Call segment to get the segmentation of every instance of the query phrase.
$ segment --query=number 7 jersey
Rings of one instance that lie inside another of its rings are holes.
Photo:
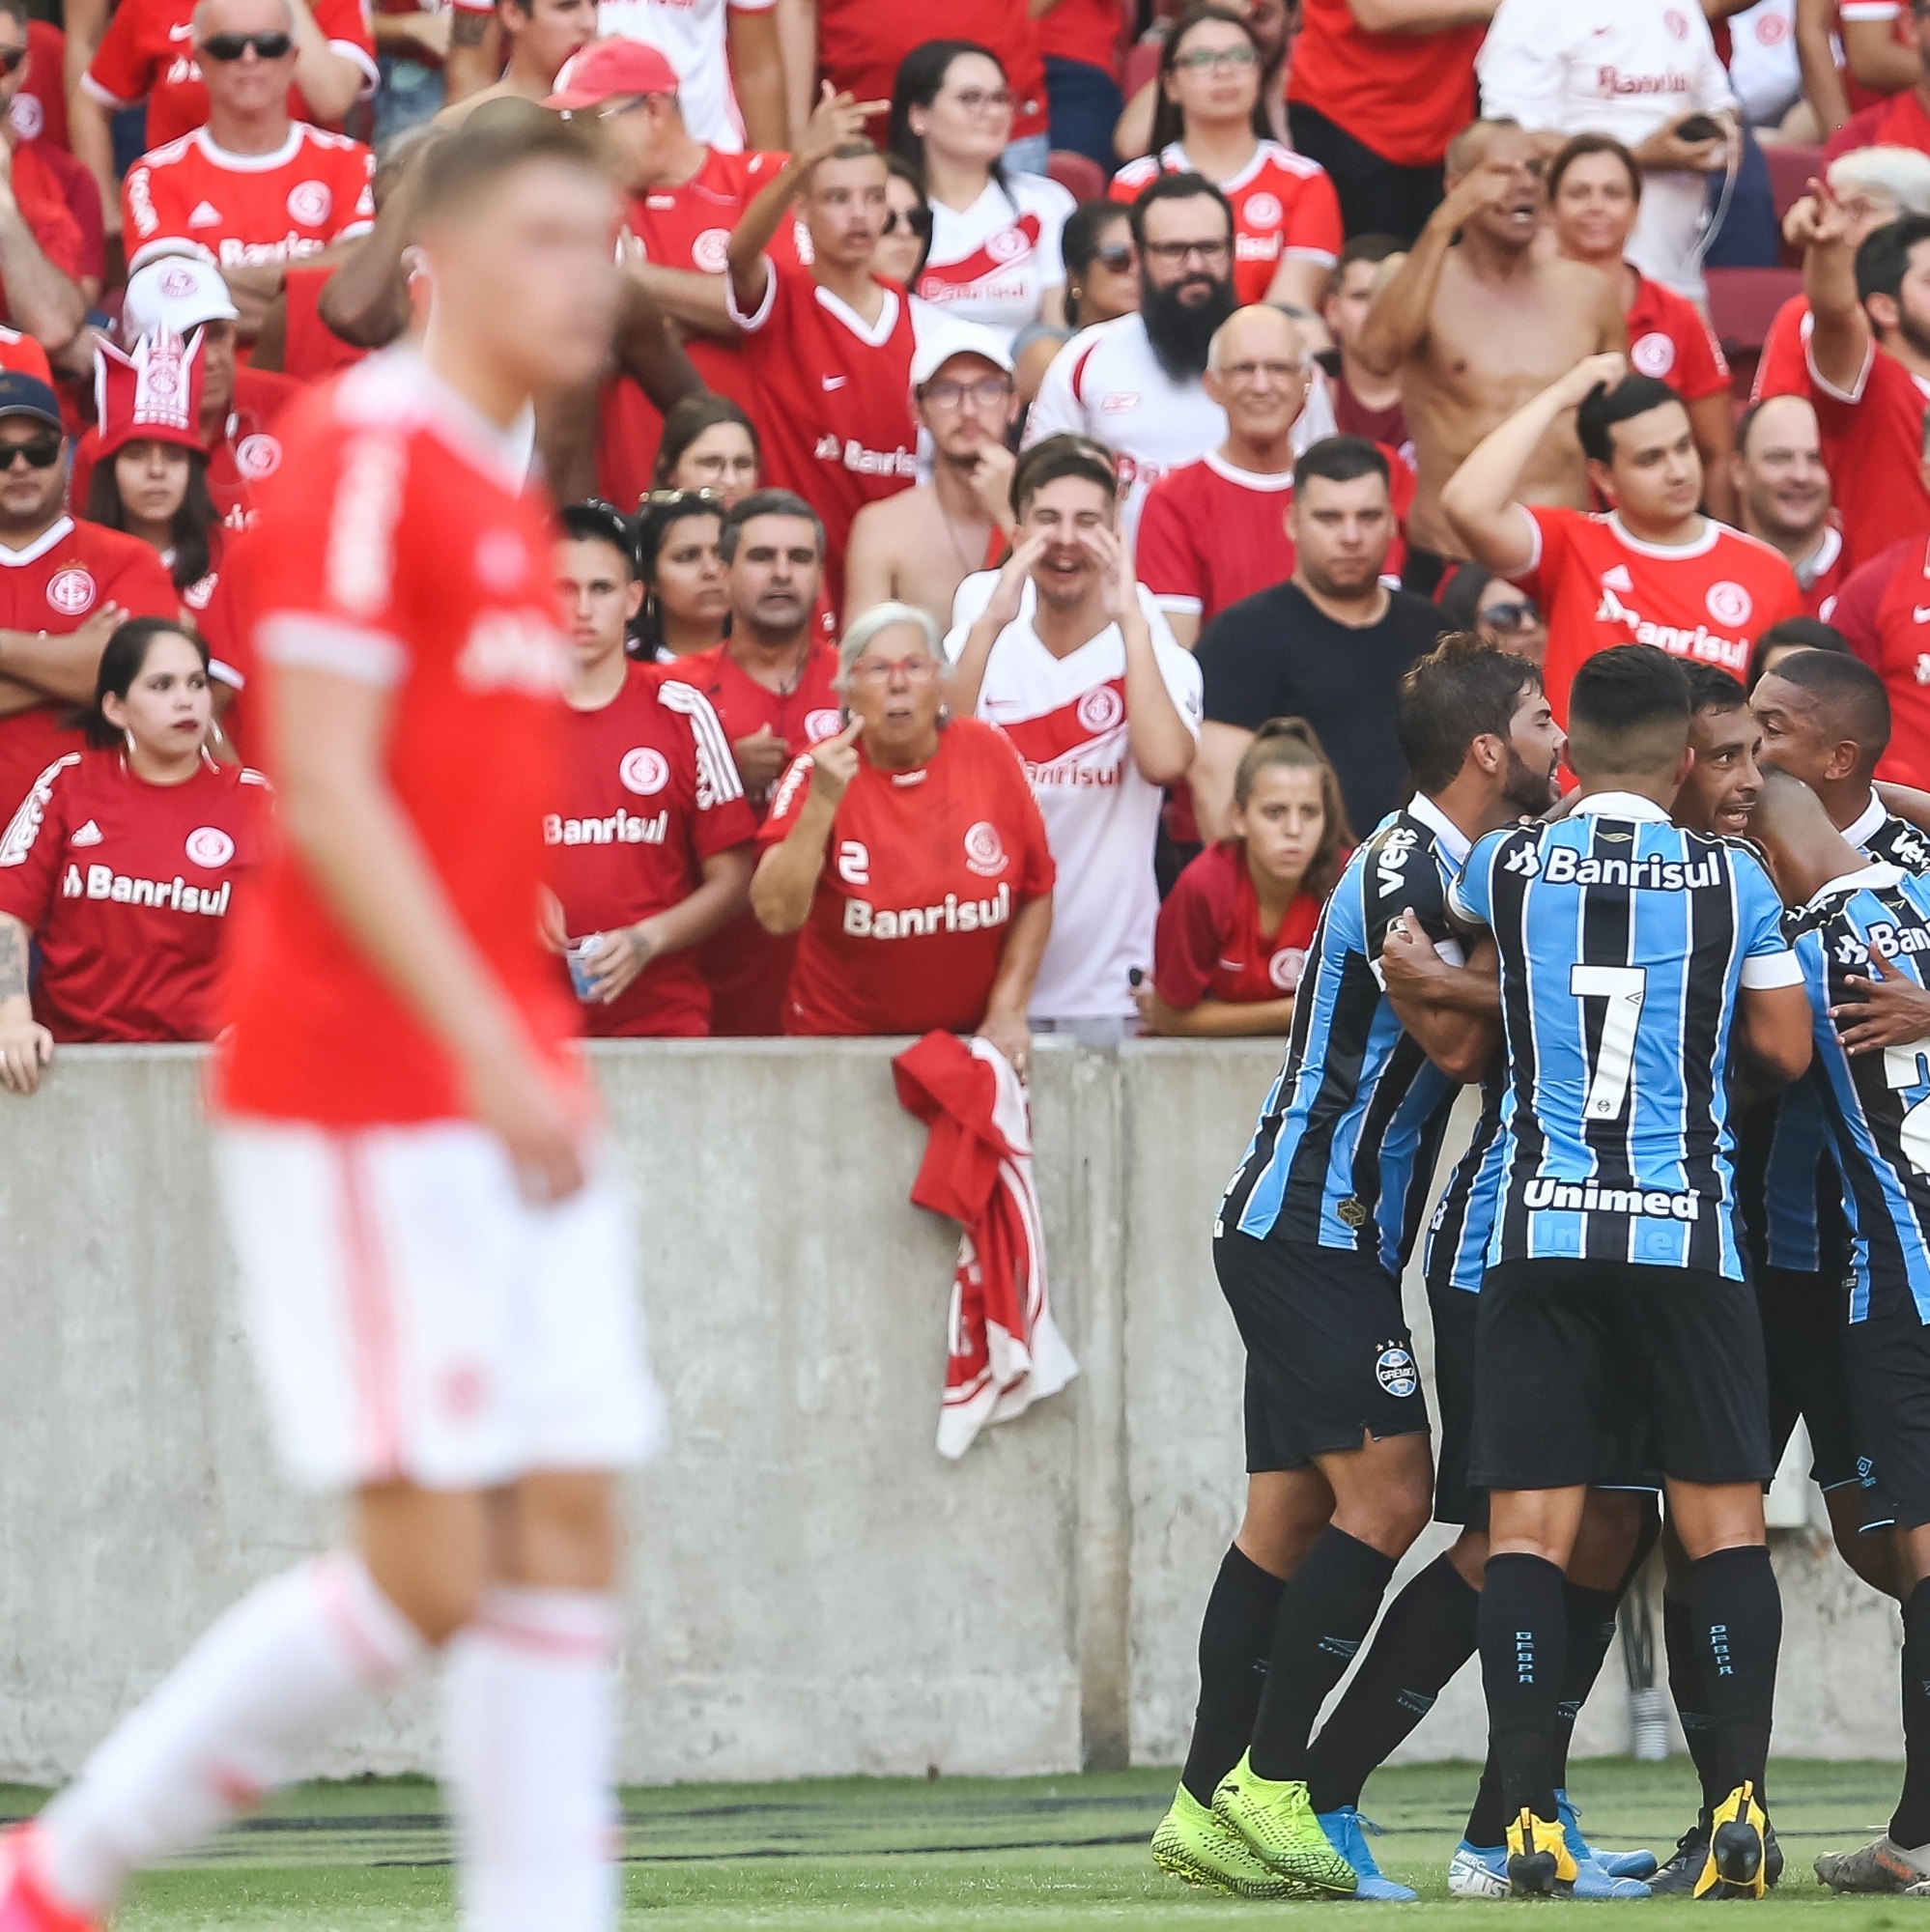
[[[1525,1259],[1602,1259],[1745,1275],[1732,1212],[1735,1189],[1726,1083],[1732,1027],[1742,989],[1798,984],[1801,973],[1780,933],[1781,907],[1761,864],[1740,845],[1676,828],[1654,803],[1624,792],[1591,795],[1558,823],[1493,833],[1477,844],[1449,898],[1454,916],[1491,929],[1499,955],[1508,1072],[1501,1109],[1503,1188],[1487,1264]]]

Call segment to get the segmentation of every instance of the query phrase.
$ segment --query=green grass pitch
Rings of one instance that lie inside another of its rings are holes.
[[[850,1780],[631,1790],[625,1793],[625,1932],[682,1932],[687,1928],[792,1927],[856,1932],[894,1927],[1131,1928],[1211,1927],[1284,1918],[1392,1916],[1412,1932],[1485,1932],[1520,1912],[1633,1913],[1654,1932],[1668,1932],[1710,1906],[1673,1900],[1577,1907],[1449,1901],[1443,1874],[1475,1781],[1471,1765],[1385,1770],[1370,1783],[1364,1808],[1385,1828],[1376,1846],[1384,1870],[1422,1890],[1416,1906],[1250,1905],[1188,1891],[1152,1869],[1144,1846],[1174,1787],[1171,1772],[1141,1772],[1020,1779]],[[426,1932],[453,1926],[448,1840],[433,1784],[398,1779],[302,1787],[196,1859],[141,1879],[117,1924],[118,1932]],[[1836,1898],[1815,1887],[1809,1863],[1817,1852],[1860,1842],[1883,1829],[1896,1792],[1898,1766],[1787,1762],[1774,1766],[1772,1796],[1789,1868],[1779,1891],[1750,1917],[1762,1929],[1930,1927],[1930,1900]],[[1667,1849],[1689,1815],[1694,1786],[1684,1758],[1657,1767],[1605,1759],[1577,1766],[1575,1781],[1590,1832],[1604,1844]],[[0,1790],[0,1812],[31,1810],[39,1793]]]

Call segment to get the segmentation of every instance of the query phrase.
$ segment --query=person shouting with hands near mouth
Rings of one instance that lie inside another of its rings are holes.
[[[1185,776],[1198,742],[1202,696],[1201,672],[1135,577],[1130,552],[1118,530],[1118,476],[1104,448],[1083,437],[1050,436],[1022,454],[1012,483],[1018,544],[1002,570],[970,576],[959,588],[946,648],[953,663],[951,707],[999,724],[1020,754],[1043,817],[1060,877],[1053,925],[1031,1002],[1033,1031],[1067,1032],[1096,1046],[1115,1042],[1137,1028],[1131,973],[1150,971],[1158,902],[1152,860],[1163,787]]]

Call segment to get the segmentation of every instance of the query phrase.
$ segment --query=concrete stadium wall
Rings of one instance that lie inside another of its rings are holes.
[[[1083,1368],[1073,1386],[948,1463],[932,1448],[954,1230],[906,1205],[923,1133],[894,1102],[885,1041],[599,1047],[595,1061],[641,1215],[653,1352],[673,1411],[672,1448],[636,1482],[621,1771],[634,1781],[865,1773],[1019,1773],[1178,1759],[1191,1719],[1197,1619],[1242,1496],[1238,1344],[1212,1279],[1206,1231],[1279,1056],[1273,1045],[1138,1043],[1107,1056],[1046,1040],[1034,1072],[1035,1112],[1055,1308]],[[160,1048],[67,1050],[36,1100],[0,1105],[0,1777],[60,1777],[236,1595],[328,1538],[335,1512],[288,1491],[273,1463],[242,1338],[199,1116],[199,1054]],[[1895,1615],[1802,1532],[1777,1537],[1788,1616],[1778,1750],[1820,1756],[1897,1753]],[[318,1773],[435,1768],[436,1698],[426,1682],[342,1732],[316,1760]],[[1410,1741],[1408,1757],[1479,1755],[1479,1684],[1467,1669]],[[1621,1669],[1613,1659],[1581,1725],[1582,1752],[1628,1747]],[[1420,1353],[1428,1353],[1424,1302],[1413,1298]]]

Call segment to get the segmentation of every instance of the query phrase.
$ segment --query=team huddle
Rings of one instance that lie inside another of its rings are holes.
[[[1750,698],[1728,672],[1638,644],[1600,652],[1574,674],[1564,735],[1533,666],[1455,635],[1406,674],[1398,727],[1416,794],[1358,847],[1322,910],[1285,1062],[1213,1226],[1215,1269],[1246,1348],[1247,1509],[1202,1622],[1200,1706],[1180,1786],[1151,1843],[1157,1864],[1189,1883],[1256,1898],[1415,1896],[1377,1872],[1356,1808],[1362,1785],[1477,1652],[1490,1718],[1487,1764],[1447,1879],[1453,1896],[1762,1896],[1782,1871],[1765,1788],[1782,1613],[1766,1540],[1762,1493],[1801,1418],[1842,1556],[1903,1607],[1904,1789],[1884,1837],[1815,1863],[1837,1891],[1930,1891],[1930,1178],[1929,796],[1873,782],[1891,724],[1882,681],[1854,657],[1809,648],[1778,653]],[[1610,1647],[1620,1596],[1661,1539],[1669,1684],[1701,1784],[1701,1810],[1667,1861],[1589,1846],[1566,1792],[1569,1734]],[[1328,1722],[1314,1723],[1373,1628],[1397,1564],[1432,1515],[1462,1532],[1394,1601]],[[1418,1243],[1435,1336],[1437,1453],[1399,1285]],[[1452,1105],[1478,1082],[1479,1123],[1422,1226]]]

